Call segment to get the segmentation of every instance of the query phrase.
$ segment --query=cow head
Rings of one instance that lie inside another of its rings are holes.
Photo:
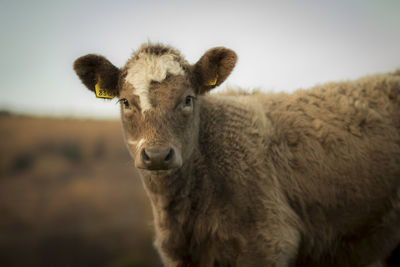
[[[185,161],[189,159],[197,145],[198,139],[201,102],[200,96],[222,83],[232,71],[237,59],[236,54],[231,50],[221,47],[214,48],[207,51],[196,64],[191,65],[186,62],[177,50],[161,45],[146,44],[133,54],[122,69],[117,68],[102,56],[90,54],[77,59],[74,64],[74,68],[81,80],[90,90],[95,91],[96,87],[103,89],[116,96],[121,106],[121,115],[125,139],[137,168],[148,170],[168,170],[180,168]]]

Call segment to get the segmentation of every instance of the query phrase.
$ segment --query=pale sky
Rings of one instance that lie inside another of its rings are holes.
[[[352,79],[368,74],[392,71],[400,67],[400,0],[374,0],[298,1],[292,0],[284,1],[216,1],[180,1],[176,0],[164,1],[147,0],[143,1],[90,1],[78,0],[60,1],[54,0],[40,1],[0,0],[0,108],[23,113],[93,117],[119,117],[119,109],[116,100],[108,101],[98,99],[82,85],[72,69],[73,62],[77,57],[90,53],[102,54],[118,67],[122,66],[134,50],[147,40],[169,44],[179,49],[189,62],[194,63],[208,49],[215,46],[226,46],[238,52],[239,60],[232,74],[222,86],[230,85],[246,88],[258,88],[264,91],[291,91],[329,81]]]

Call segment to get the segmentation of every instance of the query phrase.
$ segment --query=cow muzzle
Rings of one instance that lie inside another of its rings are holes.
[[[140,169],[155,170],[166,170],[178,168],[182,166],[182,160],[181,155],[178,149],[173,146],[154,146],[152,147],[142,147],[138,152],[135,158],[135,163],[136,167]]]

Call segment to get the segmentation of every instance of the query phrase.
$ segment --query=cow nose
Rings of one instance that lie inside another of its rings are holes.
[[[136,167],[143,169],[156,170],[167,170],[173,168],[179,167],[179,160],[177,160],[175,149],[171,147],[145,147],[141,149],[141,150],[136,161]]]
[[[144,148],[141,153],[141,157],[144,164],[150,167],[158,168],[162,168],[163,166],[167,166],[170,161],[172,160],[174,152],[173,152],[172,148],[165,149],[151,148],[148,149]]]

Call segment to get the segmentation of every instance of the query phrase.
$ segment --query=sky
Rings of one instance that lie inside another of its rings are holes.
[[[168,44],[178,48],[190,63],[195,63],[210,47],[225,46],[232,49],[238,54],[239,60],[232,74],[221,87],[229,86],[278,92],[282,91],[291,92],[299,88],[307,88],[323,82],[353,79],[369,74],[388,72],[400,67],[400,0],[346,0],[326,1],[322,0],[240,1],[233,0],[227,1],[182,1],[178,0],[160,1],[152,0],[134,1],[37,0],[33,1],[9,0],[0,0],[0,109],[27,114],[99,118],[118,118],[119,108],[115,100],[108,101],[96,98],[79,80],[72,68],[74,59],[89,53],[101,54],[109,59],[114,65],[121,67],[135,50],[143,43],[150,41]]]

